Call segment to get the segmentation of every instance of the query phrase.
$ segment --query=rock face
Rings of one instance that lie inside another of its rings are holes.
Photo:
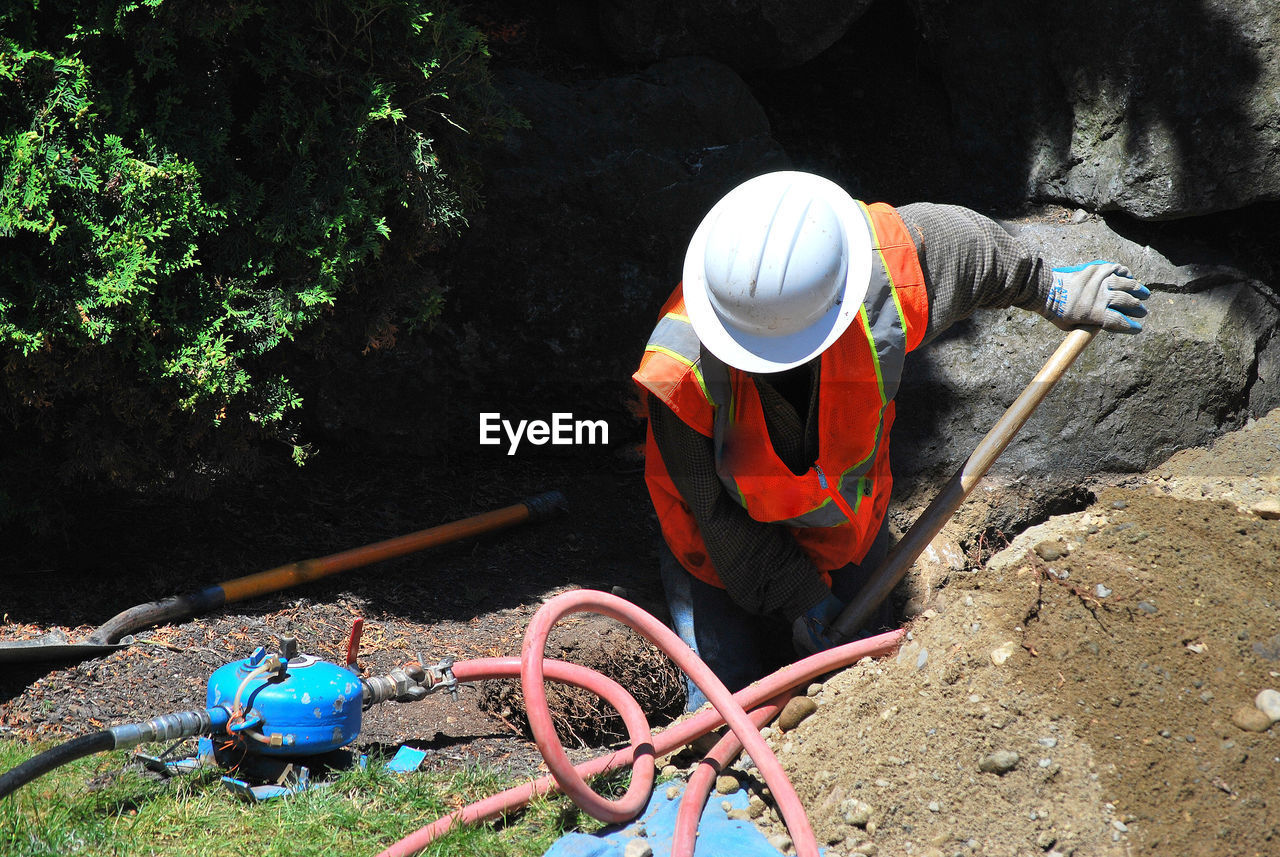
[[[1056,264],[1102,257],[1126,264],[1153,290],[1144,332],[1135,336],[1100,334],[1078,359],[989,472],[967,513],[1007,532],[1079,499],[1082,486],[1098,475],[1139,472],[1160,463],[1182,447],[1201,445],[1280,404],[1280,378],[1258,374],[1259,357],[1275,348],[1280,309],[1272,290],[1228,268],[1178,267],[1152,249],[1126,240],[1092,218],[1076,225],[1037,221],[1010,225],[1028,245]],[[1036,314],[1015,310],[983,310],[912,355],[900,397],[893,452],[899,492],[910,496],[912,482],[927,483],[955,471],[1061,341],[1063,333]]]
[[[949,92],[960,141],[976,161],[1006,177],[1025,176],[1027,195],[1100,210],[1121,209],[1143,219],[1168,218],[1238,208],[1255,201],[1280,199],[1280,103],[1273,97],[1280,85],[1280,6],[1255,0],[1210,0],[1195,4],[1055,3],[1042,0],[1014,4],[986,1],[911,0],[933,59]]]
[[[613,421],[615,435],[639,434],[641,425],[624,414],[634,369],[659,307],[678,280],[687,238],[715,199],[752,174],[793,166],[752,86],[724,62],[688,55],[659,62],[639,72],[555,82],[511,67],[503,71],[503,89],[530,124],[485,156],[487,205],[440,276],[448,291],[429,382],[455,398],[483,390],[487,409],[528,404],[538,412],[505,415],[545,419],[552,409]],[[1054,263],[1106,258],[1125,263],[1154,290],[1147,331],[1137,337],[1104,335],[1094,342],[1002,457],[982,487],[984,524],[1009,529],[1083,498],[1090,477],[1144,470],[1184,447],[1201,444],[1280,403],[1280,306],[1266,264],[1229,267],[1232,231],[1220,227],[1209,248],[1123,237],[1095,215],[1041,216],[1009,225]],[[1103,55],[1089,100],[1084,71],[1066,72],[1073,56],[1060,42],[1024,45],[1046,37],[1059,12],[1034,5],[984,17],[991,33],[970,33],[969,14],[919,0],[915,7],[953,95],[957,133],[997,148],[1014,140],[1051,140],[1063,115],[1083,123],[1090,110],[1157,109],[1155,74]],[[900,496],[908,498],[952,473],[1046,359],[1064,334],[1033,313],[984,311],[911,357],[900,397],[893,449]],[[1178,211],[1220,207],[1267,195],[1270,165],[1242,184],[1233,164],[1275,163],[1274,120],[1253,116],[1250,141],[1205,121],[1187,138],[1194,147],[1244,145],[1248,152],[1164,165],[1160,150],[1115,151],[1124,123],[1112,122],[1089,162],[1068,144],[1058,160],[1035,156],[1035,175],[1076,183],[1090,167],[1147,165],[1143,175],[1092,184],[1094,192],[1111,186],[1119,197],[1063,191],[1092,205],[1116,207],[1122,197],[1143,215],[1170,214],[1188,189],[1223,194]],[[791,4],[758,4],[728,16],[740,26],[759,17],[781,22],[784,9],[804,18]],[[1264,42],[1272,20],[1257,6],[1245,6],[1236,23],[1258,37],[1244,47]],[[1152,39],[1176,22],[1163,8],[1133,26]],[[987,50],[985,74],[953,66],[1001,37],[1001,51]],[[1204,95],[1198,88],[1168,110],[1172,130]],[[901,9],[887,22],[874,10],[851,26],[903,26]],[[714,7],[690,2],[670,19],[691,22]],[[981,166],[1004,156],[992,149],[992,158],[974,159],[970,185],[985,180]],[[1198,164],[1215,175],[1187,182],[1184,167]],[[1184,223],[1134,223],[1163,235]],[[827,172],[810,149],[798,166]],[[1031,84],[1051,74],[1058,83],[1041,93]],[[1246,64],[1223,61],[1212,68],[1223,75]],[[824,63],[853,56],[835,49],[822,54]],[[1259,59],[1256,80],[1265,82],[1270,60]],[[448,410],[474,420],[474,410],[456,403]],[[640,16],[617,3],[599,9]],[[1211,46],[1224,24],[1201,35]],[[1008,107],[1014,97],[1026,97],[1025,111]],[[1220,102],[1239,101],[1237,85]],[[1117,63],[1129,74],[1103,74]]]
[[[795,66],[812,58],[840,38],[870,4],[871,0],[662,0],[647,3],[601,0],[598,12],[603,39],[617,56],[630,63],[645,63],[676,56],[698,54],[712,57],[740,70]]]
[[[770,135],[765,115],[739,76],[723,64],[701,57],[660,62],[640,73],[569,84],[551,82],[523,72],[508,73],[503,88],[531,126],[509,134],[502,148],[488,156],[485,212],[472,226],[445,278],[450,292],[441,331],[454,349],[449,363],[462,367],[496,399],[517,392],[527,398],[545,392],[547,404],[582,409],[585,402],[599,399],[602,390],[629,391],[626,379],[637,364],[660,305],[679,279],[685,245],[704,212],[731,187],[762,170],[787,168],[786,155]],[[528,367],[548,361],[557,368],[540,375]]]

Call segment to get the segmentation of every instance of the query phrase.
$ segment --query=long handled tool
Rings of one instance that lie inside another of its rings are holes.
[[[986,435],[971,454],[887,556],[885,560],[832,625],[836,639],[851,639],[902,579],[920,554],[937,535],[1072,363],[1096,335],[1098,328],[1079,328],[1071,331],[1034,378]]]
[[[196,592],[134,606],[113,617],[80,642],[70,642],[64,634],[54,633],[24,641],[0,641],[0,663],[37,662],[88,658],[128,646],[133,643],[132,632],[178,618],[211,611],[226,604],[289,588],[347,570],[550,516],[564,507],[564,496],[553,490],[520,503],[416,532],[319,558],[302,560],[214,585]]]

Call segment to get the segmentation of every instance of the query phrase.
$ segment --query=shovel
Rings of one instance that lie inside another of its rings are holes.
[[[916,559],[937,535],[1072,363],[1097,334],[1099,328],[1077,328],[1070,332],[1034,378],[985,436],[964,463],[889,553],[883,562],[831,626],[835,639],[852,639],[905,575]]]
[[[129,646],[134,642],[132,632],[168,621],[214,610],[226,604],[289,588],[347,570],[505,528],[528,521],[544,519],[563,509],[566,501],[560,492],[554,491],[538,495],[523,502],[449,523],[319,558],[298,561],[221,583],[196,592],[138,605],[121,612],[93,631],[81,642],[72,642],[60,631],[23,641],[0,641],[0,663],[60,661],[86,659]]]

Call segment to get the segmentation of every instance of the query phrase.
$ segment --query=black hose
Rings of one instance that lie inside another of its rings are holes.
[[[108,729],[76,738],[41,753],[0,775],[0,798],[7,796],[19,788],[54,769],[80,758],[115,748],[115,737]]]

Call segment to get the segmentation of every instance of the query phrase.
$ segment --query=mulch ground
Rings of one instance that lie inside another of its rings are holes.
[[[257,484],[223,485],[204,501],[183,503],[123,495],[100,505],[73,542],[9,544],[0,555],[1,639],[19,639],[57,628],[76,641],[128,606],[185,592],[296,560],[321,556],[516,503],[544,491],[561,490],[568,500],[565,514],[378,564],[140,633],[137,645],[81,663],[7,665],[0,673],[0,736],[56,740],[161,713],[205,707],[205,682],[215,669],[287,634],[297,638],[301,651],[341,663],[354,619],[365,620],[359,663],[364,675],[376,675],[411,660],[463,659],[518,654],[526,627],[541,603],[559,591],[579,587],[619,591],[660,614],[653,523],[639,467],[626,449],[592,448],[580,454],[426,462],[402,454],[324,455],[300,470],[284,470]],[[482,710],[479,688],[463,686],[456,699],[444,692],[417,703],[383,704],[365,713],[359,747],[390,752],[403,742],[428,751],[427,767],[479,762],[507,765],[522,776],[537,771],[538,753],[512,718]]]

